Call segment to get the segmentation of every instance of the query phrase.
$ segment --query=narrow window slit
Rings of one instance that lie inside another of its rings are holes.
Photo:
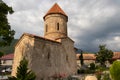
[[[59,30],[59,23],[57,23],[57,30]]]

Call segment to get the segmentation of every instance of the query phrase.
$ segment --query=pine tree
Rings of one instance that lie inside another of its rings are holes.
[[[24,57],[23,60],[20,61],[20,64],[17,68],[17,72],[16,77],[10,77],[9,80],[35,80],[36,76],[35,75],[32,71],[28,69],[28,62]]]
[[[81,55],[79,57],[81,65],[85,64],[84,63],[83,55],[83,51],[81,49]]]

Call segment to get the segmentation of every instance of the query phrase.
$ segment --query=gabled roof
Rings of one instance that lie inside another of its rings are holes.
[[[83,54],[83,59],[86,60],[95,60],[96,58],[95,54],[88,53],[84,54],[86,53]],[[113,60],[120,59],[120,52],[113,52],[113,57],[112,58]],[[77,61],[78,59],[79,61],[79,58],[80,54],[76,54]]]
[[[95,60],[96,59],[95,54],[88,53],[84,53],[83,55],[83,59],[86,60]],[[79,61],[79,58],[81,54],[76,54],[77,61],[78,59]]]
[[[55,3],[49,11],[48,11],[44,17],[44,19],[47,15],[52,14],[61,14],[67,17],[67,16],[64,11],[63,11],[57,3]]]
[[[41,39],[47,41],[49,41],[55,43],[62,44],[60,42],[53,40],[49,39],[39,36],[32,34],[28,33],[24,33],[20,38],[15,46],[16,47],[17,47],[23,38],[25,36],[34,37],[32,38]]]
[[[10,54],[5,55],[0,58],[2,60],[12,60],[14,56],[14,54],[12,53]]]
[[[114,52],[113,57],[113,59],[120,59],[120,52]]]

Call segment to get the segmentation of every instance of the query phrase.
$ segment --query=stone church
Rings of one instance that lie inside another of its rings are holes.
[[[19,65],[19,63],[24,56],[29,62],[29,66],[28,64],[29,69],[31,69],[34,73],[35,71],[36,76],[36,80],[49,80],[57,75],[62,75],[67,76],[71,75],[76,74],[77,70],[76,56],[74,48],[74,41],[68,37],[67,31],[67,27],[68,17],[65,12],[61,9],[57,3],[56,2],[48,12],[47,12],[43,18],[44,20],[44,37],[42,37],[27,33],[24,33],[20,38],[18,42],[15,47],[14,58],[12,72],[12,76],[16,76],[17,68]]]

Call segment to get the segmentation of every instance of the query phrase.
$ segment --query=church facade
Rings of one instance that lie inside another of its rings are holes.
[[[68,17],[65,13],[59,6],[56,2],[43,18],[44,20],[44,37],[42,37],[27,33],[24,33],[20,38],[18,42],[15,47],[14,58],[12,72],[12,76],[16,76],[17,68],[19,65],[19,63],[24,56],[29,62],[28,68],[29,67],[34,73],[35,71],[36,76],[36,80],[49,80],[56,76],[56,75],[60,75],[69,76],[75,74],[76,74],[77,70],[76,56],[74,48],[74,41],[68,37],[67,32],[67,25]]]

